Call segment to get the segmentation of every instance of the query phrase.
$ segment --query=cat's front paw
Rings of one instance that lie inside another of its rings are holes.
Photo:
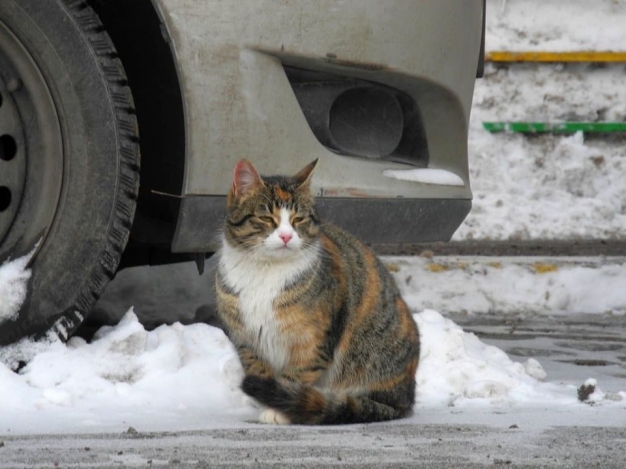
[[[262,423],[269,424],[288,425],[291,423],[288,417],[284,414],[280,412],[273,409],[268,408],[261,412],[259,418],[259,422]]]

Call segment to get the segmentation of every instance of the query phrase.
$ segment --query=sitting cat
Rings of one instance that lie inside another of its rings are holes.
[[[341,229],[319,221],[309,183],[317,160],[292,177],[261,177],[250,162],[243,160],[236,165],[232,188],[227,198],[227,211],[216,283],[219,316],[238,352],[245,374],[242,390],[268,409],[261,414],[261,421],[268,423],[319,424],[363,423],[401,418],[411,413],[415,395],[415,375],[418,364],[420,344],[417,327],[391,276],[385,267],[365,245]]]

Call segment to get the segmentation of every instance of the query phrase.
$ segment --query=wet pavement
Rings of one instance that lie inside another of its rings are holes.
[[[597,379],[601,388],[607,388],[606,383],[620,388],[613,391],[626,390],[626,316],[609,314],[577,315],[562,314],[558,315],[504,316],[485,314],[483,315],[447,315],[467,332],[473,332],[484,342],[502,349],[514,360],[522,362],[531,357],[538,360],[548,375],[546,379],[550,381],[560,381],[570,384],[581,384],[587,378],[592,377]]]

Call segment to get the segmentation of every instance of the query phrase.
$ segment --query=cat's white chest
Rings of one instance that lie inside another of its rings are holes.
[[[229,247],[225,246],[221,253],[220,268],[224,279],[228,286],[237,293],[239,300],[239,309],[242,315],[244,326],[248,333],[259,354],[277,371],[282,370],[289,360],[289,352],[291,345],[291,339],[280,330],[280,324],[277,320],[274,301],[285,287],[311,266],[313,260],[306,257],[296,259],[292,262],[286,263],[264,263],[258,262]]]

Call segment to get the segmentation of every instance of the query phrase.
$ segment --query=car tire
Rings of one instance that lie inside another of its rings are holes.
[[[31,272],[26,299],[17,315],[0,322],[0,345],[10,343],[26,336],[40,336],[51,330],[65,340],[78,327],[115,273],[133,221],[139,185],[139,154],[138,131],[132,97],[123,68],[112,43],[96,14],[84,0],[1,0],[0,5],[0,136],[1,140],[0,185],[4,198],[0,208],[0,262],[30,254],[29,268]]]

